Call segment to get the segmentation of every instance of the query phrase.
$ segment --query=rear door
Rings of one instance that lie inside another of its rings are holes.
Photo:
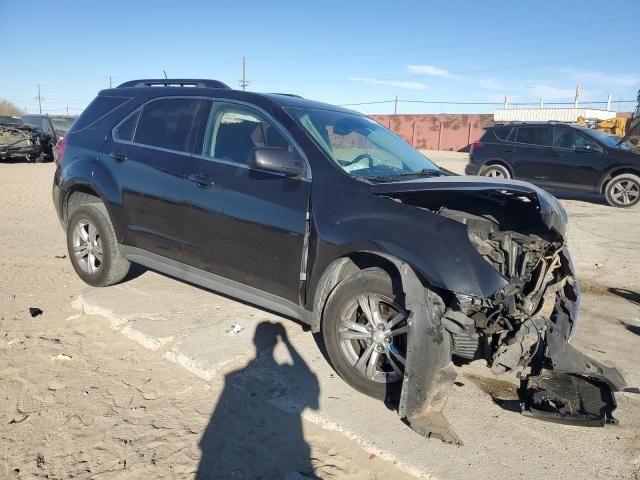
[[[103,163],[111,172],[111,176],[119,183],[118,188],[121,193],[121,205],[115,207],[125,226],[123,243],[173,259],[181,259],[183,219],[182,215],[185,187],[185,173],[189,157],[190,141],[193,123],[203,100],[177,97],[157,99],[147,103],[124,120],[114,129],[113,138],[109,139],[103,149]]]
[[[300,274],[308,205],[311,185],[310,178],[289,178],[281,174],[253,169],[248,164],[250,153],[255,147],[275,147],[297,149],[282,127],[265,113],[243,104],[216,101],[212,104],[210,112],[202,122],[202,133],[198,138],[187,174],[184,253],[185,262],[204,270],[281,297],[297,304],[299,300]]]
[[[522,179],[541,185],[546,185],[547,181],[553,176],[553,164],[549,156],[552,150],[553,135],[551,126],[518,126],[511,134],[509,141],[513,150],[512,157],[512,164],[515,178]]]
[[[592,140],[569,127],[561,126],[554,126],[554,141],[553,150],[550,155],[555,167],[553,180],[559,188],[566,188],[591,191],[597,189],[604,165],[603,148]]]

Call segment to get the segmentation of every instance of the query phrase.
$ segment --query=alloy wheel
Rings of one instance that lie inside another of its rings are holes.
[[[102,244],[99,233],[95,225],[88,220],[84,219],[78,222],[73,232],[73,252],[80,268],[86,273],[93,274],[97,272],[102,267],[103,253]]]
[[[619,180],[611,186],[611,196],[615,202],[621,205],[629,205],[635,202],[640,196],[640,185],[631,180]]]
[[[390,383],[395,382],[402,378],[404,373],[408,327],[407,322],[407,314],[404,309],[388,298],[378,294],[362,294],[347,304],[343,310],[338,323],[338,339],[343,355],[354,369],[361,375],[370,380],[380,383]]]

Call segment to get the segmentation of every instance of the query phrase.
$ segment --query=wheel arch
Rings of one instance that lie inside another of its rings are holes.
[[[92,186],[84,184],[75,184],[65,191],[64,197],[62,200],[62,218],[64,226],[66,227],[71,214],[74,210],[81,206],[94,203],[101,203],[105,208],[116,234],[116,238],[120,238],[118,230],[118,226],[114,220],[109,204]]]
[[[314,289],[313,304],[313,310],[311,320],[311,330],[315,333],[320,332],[324,311],[328,298],[338,285],[348,277],[366,268],[377,267],[386,271],[391,277],[394,291],[403,292],[402,277],[399,267],[405,261],[383,252],[366,250],[355,251],[335,259],[326,267]]]
[[[496,158],[491,158],[493,159],[489,159],[483,163],[480,167],[479,174],[481,175],[483,170],[487,167],[494,165],[499,165],[507,169],[512,178],[514,178],[514,174],[513,169],[507,162],[502,159]]]
[[[640,177],[640,169],[629,166],[620,166],[612,169],[607,172],[602,178],[600,182],[598,190],[600,193],[604,193],[607,185],[609,181],[618,176],[624,174],[632,174]]]

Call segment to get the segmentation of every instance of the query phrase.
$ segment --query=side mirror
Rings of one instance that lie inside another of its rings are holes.
[[[295,177],[304,175],[304,164],[298,156],[287,149],[281,148],[267,148],[259,147],[252,150],[249,160],[249,166],[256,169],[283,174],[288,177]]]
[[[588,143],[583,146],[579,147],[576,147],[574,151],[584,153],[592,152],[596,152],[600,149],[596,146],[592,144]]]

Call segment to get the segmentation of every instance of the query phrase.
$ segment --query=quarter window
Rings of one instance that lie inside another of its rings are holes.
[[[215,103],[212,108],[205,134],[202,154],[209,157],[244,164],[248,163],[250,153],[256,148],[262,147],[286,149],[293,152],[293,147],[277,128],[256,112],[248,108],[242,106],[220,103]]]
[[[551,128],[543,127],[520,127],[517,129],[516,142],[526,144],[544,146],[552,146],[552,132]]]
[[[179,151],[186,151],[190,132],[200,101],[196,99],[165,99],[151,102],[143,108],[135,131],[134,142],[136,143]]]
[[[116,136],[121,140],[128,141],[132,141],[138,119],[140,115],[140,111],[138,111],[130,117],[123,123],[119,126],[116,132]]]

